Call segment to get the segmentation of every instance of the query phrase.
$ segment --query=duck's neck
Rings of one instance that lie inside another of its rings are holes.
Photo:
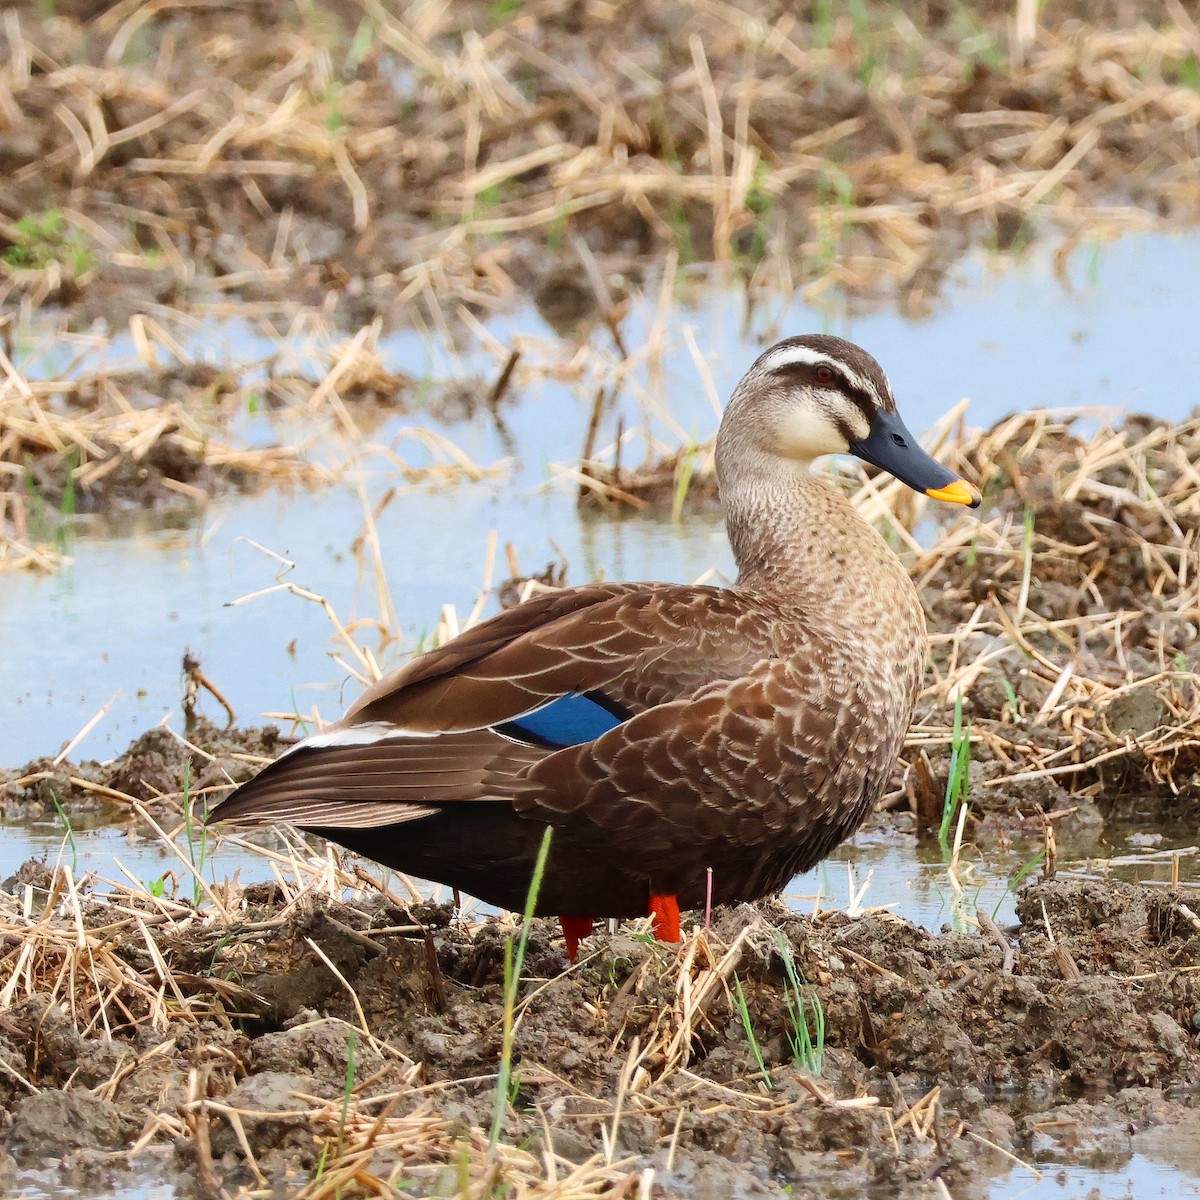
[[[824,624],[862,629],[865,623],[878,623],[894,629],[898,620],[905,625],[925,627],[916,593],[905,569],[875,529],[862,519],[842,494],[801,467],[783,464],[765,469],[722,489],[727,527],[739,573],[738,586],[803,608],[810,618]]]

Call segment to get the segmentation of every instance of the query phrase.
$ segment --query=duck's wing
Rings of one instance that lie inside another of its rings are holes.
[[[742,677],[710,684],[694,695],[645,710],[588,743],[563,748],[539,760],[517,783],[512,802],[517,812],[554,824],[582,822],[594,829],[598,845],[619,841],[637,861],[641,845],[652,845],[657,861],[683,862],[699,848],[723,841],[743,846],[794,841],[798,831],[856,826],[881,781],[872,774],[877,756],[886,759],[896,731],[885,728],[872,706],[863,704],[855,677],[813,649],[807,655],[763,659]],[[822,843],[815,859],[829,849]]]
[[[418,734],[481,728],[528,713],[561,696],[592,693],[597,703],[620,710],[626,716],[691,693],[711,681],[736,677],[772,650],[771,622],[761,607],[735,591],[720,588],[651,584],[589,586],[545,595],[495,616],[377,682],[350,708],[344,723],[352,725],[380,722]]]
[[[544,595],[500,614],[384,678],[367,691],[339,724],[298,744],[213,810],[213,819],[262,823],[282,821],[331,829],[372,827],[419,819],[445,805],[482,800],[512,800],[533,767],[566,747],[591,743],[640,715],[718,681],[737,678],[773,652],[772,621],[753,601],[726,589],[664,585],[596,585]]]

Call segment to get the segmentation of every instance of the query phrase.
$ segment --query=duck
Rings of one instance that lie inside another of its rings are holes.
[[[489,618],[386,675],[364,692],[337,723],[299,741],[213,809],[208,819],[256,825],[288,822],[401,872],[452,887],[508,911],[525,909],[544,832],[553,829],[533,911],[559,918],[571,962],[598,919],[650,916],[659,941],[680,941],[681,911],[755,901],[777,893],[853,834],[880,800],[907,734],[928,651],[926,621],[917,590],[896,554],[840,491],[811,470],[819,456],[852,454],[932,499],[977,508],[980,491],[929,455],[903,423],[886,373],[868,352],[838,336],[804,335],[786,338],[761,353],[737,386],[723,414],[715,444],[715,465],[725,525],[738,572],[731,586],[598,582],[544,593]]]

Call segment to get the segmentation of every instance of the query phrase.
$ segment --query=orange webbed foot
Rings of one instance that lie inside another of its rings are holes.
[[[568,958],[572,965],[576,961],[580,941],[590,935],[594,928],[594,920],[588,917],[559,916],[559,922],[566,941]]]
[[[652,918],[654,934],[658,941],[676,943],[681,940],[680,915],[677,899],[674,895],[659,895],[651,894],[647,911]]]

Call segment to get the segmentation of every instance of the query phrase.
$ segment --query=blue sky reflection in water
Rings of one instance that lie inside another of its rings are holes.
[[[315,492],[275,490],[213,501],[190,523],[138,513],[75,538],[72,565],[54,577],[9,576],[0,597],[0,685],[7,700],[0,745],[5,766],[55,751],[119,689],[120,696],[84,750],[106,758],[178,705],[180,654],[189,647],[230,698],[243,723],[266,711],[318,708],[332,716],[355,691],[329,657],[329,626],[318,608],[281,593],[231,609],[230,600],[274,584],[279,565],[249,546],[255,540],[297,563],[288,580],[326,595],[340,614],[374,615],[371,582],[360,579],[349,546],[362,525],[362,503],[349,486]],[[977,425],[1023,407],[1104,404],[1182,418],[1200,399],[1189,385],[1187,324],[1200,299],[1200,239],[1144,235],[1078,251],[1068,262],[1069,287],[1053,274],[1049,251],[1018,262],[982,259],[963,265],[937,313],[917,323],[886,312],[843,320],[797,302],[759,302],[747,334],[745,295],[695,286],[673,317],[693,327],[722,401],[763,344],[789,332],[826,328],[858,339],[884,363],[910,425],[921,430],[967,394]],[[671,522],[578,513],[570,485],[545,486],[551,464],[577,458],[586,417],[584,400],[567,388],[545,381],[505,412],[518,462],[498,480],[405,492],[384,513],[378,526],[405,641],[389,650],[398,660],[433,626],[444,602],[467,612],[476,599],[489,530],[513,543],[524,570],[539,569],[561,549],[575,582],[596,576],[688,580],[732,565],[718,520],[712,514]],[[677,326],[669,331],[666,393],[673,418],[688,436],[707,437],[717,420]],[[482,351],[457,357],[404,332],[381,344],[389,366],[419,376],[494,375],[494,361]],[[191,341],[194,352],[243,363],[278,347],[228,322]],[[480,464],[495,463],[507,453],[487,415],[446,427],[446,434]],[[551,336],[536,312],[494,320],[489,330],[505,345],[514,335]],[[654,312],[648,303],[632,312],[624,330],[631,347],[643,341]],[[377,458],[367,482],[373,500],[392,483]],[[400,427],[422,421],[410,414],[372,432],[385,445]],[[596,331],[592,343],[606,351],[607,332]]]

